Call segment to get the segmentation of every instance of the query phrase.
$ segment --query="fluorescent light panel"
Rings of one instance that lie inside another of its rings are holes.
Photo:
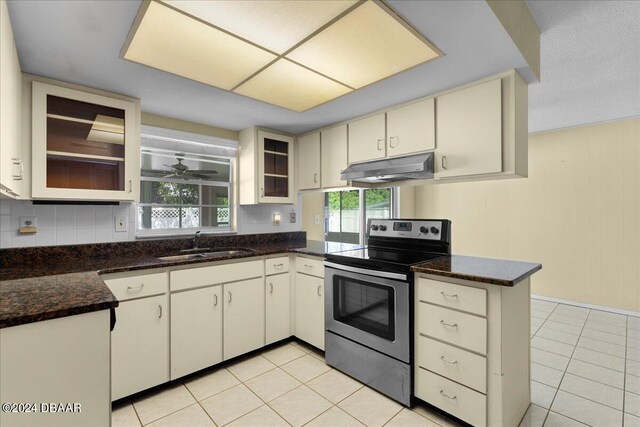
[[[240,1],[164,0],[144,3],[128,44],[124,50],[124,58],[295,111],[300,112],[440,56],[440,52],[385,5],[378,1],[336,0],[246,0]]]
[[[291,48],[355,4],[357,0],[308,0],[304,1],[280,0],[205,1],[199,0],[163,0],[163,2],[272,51],[281,54]]]
[[[295,111],[301,112],[352,91],[352,89],[331,80],[285,59],[281,59],[276,62],[234,90],[234,92]]]
[[[230,90],[261,68],[276,59],[276,55],[246,42],[157,2],[148,2],[148,6],[124,55],[126,59],[156,68],[194,80],[224,89]]]

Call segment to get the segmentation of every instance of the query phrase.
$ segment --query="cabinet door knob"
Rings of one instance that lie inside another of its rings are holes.
[[[442,156],[441,161],[441,165],[443,170],[446,170],[447,168],[447,161],[446,156]]]
[[[270,287],[270,293],[273,293],[273,283],[269,283]]]
[[[457,300],[458,296],[457,294],[450,294],[446,293],[443,291],[441,291],[440,293],[443,297],[456,298]]]
[[[132,180],[129,180],[128,183],[129,184],[129,188],[128,192],[131,193],[132,191]]]
[[[321,293],[321,285],[318,285],[317,290],[317,294],[318,296],[322,296]]]
[[[14,169],[14,173],[12,173],[12,179],[16,180],[18,181],[23,179],[24,169],[24,167],[22,159],[18,158],[13,158],[11,159],[13,167],[14,166],[18,166],[19,168],[19,172],[15,174],[15,167]]]
[[[442,361],[447,363],[450,364],[454,365],[458,363],[457,360],[450,360],[444,357],[446,356],[442,355],[441,358]]]
[[[384,140],[382,139],[378,139],[377,142],[377,148],[380,152],[381,151],[384,149]]]
[[[318,181],[318,174],[316,173],[314,173],[314,183],[317,183]]]
[[[263,197],[264,197],[264,189],[262,186],[260,189],[260,196]]]
[[[441,320],[440,323],[443,327],[444,326],[452,328],[456,328],[458,327],[457,323],[448,323],[443,320]]]
[[[397,136],[391,136],[389,139],[389,144],[390,148],[396,148],[399,144],[398,145],[398,140]],[[394,143],[395,141],[395,145]]]
[[[159,311],[158,317],[159,319],[162,318],[163,313],[163,309],[162,305],[158,305]]]
[[[127,286],[127,292],[134,292],[141,291],[144,286],[144,284],[142,283],[136,286]]]
[[[214,307],[218,305],[218,295],[216,294],[214,294]]]
[[[231,303],[232,301],[232,294],[229,290],[228,297],[228,302]]]
[[[457,399],[457,396],[453,395],[455,396],[450,396],[443,391],[445,390],[440,390],[440,393],[442,396],[447,398],[453,400]]]

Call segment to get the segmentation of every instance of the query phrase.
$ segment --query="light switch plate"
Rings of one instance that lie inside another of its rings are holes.
[[[295,223],[296,221],[296,212],[290,212],[290,223]]]
[[[114,217],[114,228],[115,232],[127,232],[128,228],[127,216],[117,216],[119,217]]]
[[[314,219],[314,223],[317,225],[320,224],[320,215],[315,215]]]

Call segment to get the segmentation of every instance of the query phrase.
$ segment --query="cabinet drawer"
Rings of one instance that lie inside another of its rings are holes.
[[[289,256],[284,257],[272,258],[265,260],[265,274],[270,275],[288,272],[289,270]]]
[[[106,275],[102,277],[109,288],[116,298],[120,301],[125,301],[130,299],[162,294],[167,292],[168,285],[167,274],[166,272],[159,273],[143,274],[121,277],[117,275],[112,276]]]
[[[433,337],[452,344],[478,352],[482,354],[486,354],[487,333],[487,323],[486,319],[456,311],[421,302],[419,305],[419,322],[418,327],[421,334]]]
[[[464,350],[431,339],[423,336],[418,337],[417,361],[419,366],[472,388],[482,393],[486,393],[486,358]]]
[[[170,287],[171,291],[175,291],[211,285],[238,281],[262,276],[264,273],[264,265],[263,260],[256,260],[252,261],[241,262],[203,267],[174,271],[170,272]]]
[[[479,315],[486,316],[487,298],[485,289],[476,288],[468,286],[459,285],[423,278],[419,278],[418,283],[418,291],[419,299],[423,301],[465,311]]]
[[[318,277],[324,277],[324,267],[323,260],[319,259],[315,259],[300,257],[296,258],[296,271],[302,273],[312,275]]]
[[[486,396],[473,390],[430,372],[422,368],[418,368],[416,372],[415,395],[419,398],[447,412],[476,427],[482,427],[486,426]]]

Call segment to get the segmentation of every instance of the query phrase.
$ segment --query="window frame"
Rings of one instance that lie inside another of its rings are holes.
[[[199,201],[198,208],[207,207],[219,207],[219,205],[202,205],[202,193],[201,189],[203,185],[207,186],[227,187],[228,193],[229,225],[224,227],[201,226],[180,228],[148,229],[141,228],[139,209],[142,206],[195,207],[195,205],[161,205],[136,201],[135,206],[135,235],[136,239],[192,235],[198,231],[208,234],[237,234],[235,201],[237,188],[237,156],[211,154],[217,158],[229,160],[229,182],[204,180],[190,181],[172,178],[144,177],[140,172],[140,186],[145,182],[168,182],[194,184],[200,186],[198,195]],[[168,129],[147,126],[143,126],[143,136],[153,139],[204,146],[212,146],[237,150],[237,141],[232,141],[219,143],[217,138]],[[160,148],[151,148],[158,154],[176,150],[168,150]],[[144,150],[150,150],[147,146],[140,145],[140,160],[145,153]],[[190,153],[196,155],[202,153]]]

